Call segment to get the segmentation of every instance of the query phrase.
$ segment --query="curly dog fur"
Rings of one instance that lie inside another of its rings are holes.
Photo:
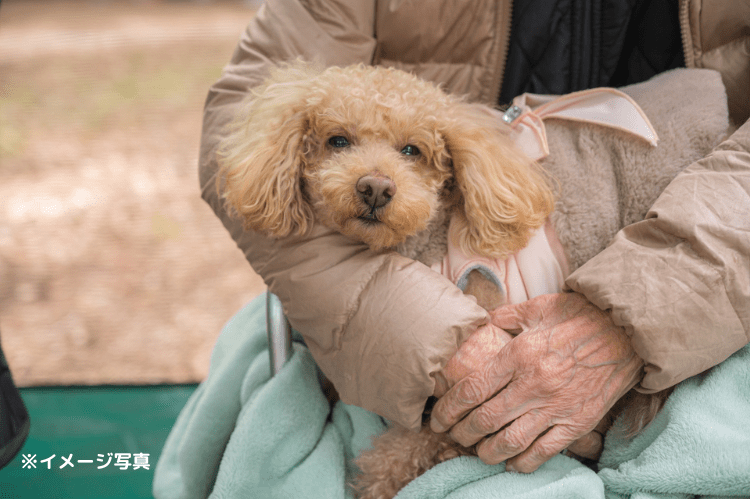
[[[466,253],[502,258],[525,247],[532,231],[541,226],[554,208],[549,179],[538,165],[517,150],[509,137],[510,130],[491,109],[447,94],[438,87],[399,70],[365,66],[322,68],[299,62],[274,68],[269,78],[252,92],[220,150],[220,174],[216,183],[230,210],[243,219],[246,228],[274,237],[305,233],[316,220],[377,250],[394,249],[430,264],[445,252],[445,225],[452,216],[459,223],[459,244]],[[361,497],[393,497],[404,485],[441,461],[475,452],[452,441],[447,434],[435,434],[426,426],[418,433],[395,427],[375,440],[373,448],[363,453],[356,462],[362,472],[353,485]],[[492,292],[474,275],[474,293],[488,310],[494,308]],[[645,423],[658,411],[660,404],[636,418]]]
[[[304,233],[315,219],[378,250],[393,247],[427,228],[441,212],[455,208],[462,219],[461,243],[467,251],[499,257],[523,248],[532,230],[541,226],[553,207],[553,196],[541,169],[517,150],[508,138],[509,129],[483,106],[467,103],[412,75],[398,70],[363,66],[321,69],[298,63],[274,69],[269,79],[255,90],[221,150],[222,193],[230,207],[243,218],[248,228],[276,237]],[[389,203],[372,214],[355,189],[358,180],[369,173],[391,179],[397,191]],[[349,141],[346,147],[333,147],[328,141],[339,136]],[[406,155],[401,153],[406,146],[414,146],[420,154]],[[457,184],[461,201],[450,191]]]

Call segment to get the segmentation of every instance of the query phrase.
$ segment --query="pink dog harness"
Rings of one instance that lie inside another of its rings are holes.
[[[514,99],[513,105],[503,114],[498,113],[498,118],[511,125],[511,138],[521,150],[534,160],[540,161],[549,155],[544,119],[554,118],[595,124],[621,130],[648,141],[652,146],[656,146],[658,139],[656,132],[643,111],[629,96],[617,90],[609,88],[599,88],[559,96],[524,94]],[[497,286],[506,304],[516,304],[540,295],[561,292],[566,278],[570,272],[569,265],[562,246],[551,223],[548,219],[545,224],[534,232],[527,246],[518,252],[504,259],[498,259],[467,255],[457,246],[454,224],[451,220],[448,235],[448,251],[443,261],[433,264],[432,269],[444,275],[463,290],[466,286],[469,273],[475,269]]]
[[[455,242],[454,223],[450,224],[448,238],[448,250],[443,260],[432,265],[432,269],[442,274],[452,281],[462,290],[466,287],[469,273],[475,269],[495,285],[502,295],[504,304],[513,304],[522,302],[539,295],[561,292],[565,278],[569,273],[568,264],[561,245],[549,220],[543,226],[535,231],[526,247],[505,259],[490,258],[465,254]]]

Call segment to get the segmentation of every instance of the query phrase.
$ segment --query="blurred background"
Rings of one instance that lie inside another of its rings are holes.
[[[197,165],[203,103],[209,87],[219,76],[257,5],[242,1],[66,0],[1,0],[0,5],[0,339],[18,386],[59,385],[197,383],[206,376],[212,346],[222,326],[240,307],[265,289],[212,211],[200,198]]]
[[[258,4],[245,1],[79,0],[1,0],[0,5],[0,341],[31,418],[31,431],[22,450],[0,473],[0,498],[150,498],[153,472],[169,430],[198,383],[206,377],[213,345],[225,322],[265,288],[199,193],[197,166],[203,104],[210,85],[217,80]],[[74,461],[120,452],[149,454],[150,469],[124,470],[82,465],[60,469],[59,457],[72,455]],[[38,462],[49,456],[57,457],[53,467]]]

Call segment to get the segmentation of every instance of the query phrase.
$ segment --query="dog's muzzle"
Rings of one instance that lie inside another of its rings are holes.
[[[376,210],[386,206],[391,200],[396,192],[396,185],[389,177],[377,174],[371,174],[361,177],[356,184],[356,190],[361,200],[370,210],[369,214],[364,216],[364,218],[372,218],[377,219],[375,215]]]

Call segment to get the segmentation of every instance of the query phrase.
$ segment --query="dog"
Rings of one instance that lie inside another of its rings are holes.
[[[457,244],[465,254],[504,258],[524,248],[534,232],[543,226],[554,207],[553,183],[540,166],[520,152],[509,137],[510,129],[493,109],[446,93],[437,86],[401,70],[361,65],[326,68],[300,62],[274,67],[265,83],[252,90],[246,104],[220,147],[217,186],[229,210],[242,219],[246,228],[276,238],[305,233],[317,221],[378,251],[393,250],[430,266],[446,253],[449,223]],[[353,485],[361,497],[392,498],[405,484],[440,462],[462,455],[477,455],[473,447],[462,447],[445,434],[435,434],[425,424],[419,433],[396,427],[376,439],[372,448],[356,460],[362,473]],[[498,288],[477,271],[471,271],[464,292],[475,296],[481,306],[490,311],[499,304]],[[633,395],[622,405],[642,408],[634,417],[636,431],[654,416],[665,400]]]

